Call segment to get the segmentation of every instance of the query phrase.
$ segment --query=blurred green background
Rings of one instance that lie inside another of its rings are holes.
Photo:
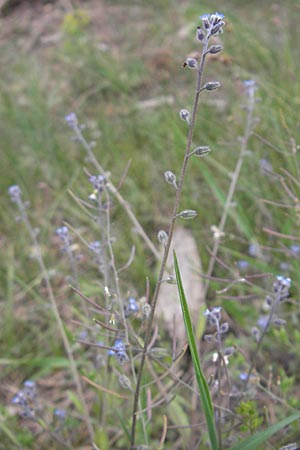
[[[40,275],[32,255],[31,245],[23,225],[15,222],[16,212],[7,194],[8,186],[20,184],[24,199],[31,203],[28,211],[33,224],[40,229],[39,238],[45,259],[67,322],[73,315],[66,305],[70,297],[65,280],[68,274],[68,267],[54,236],[55,230],[65,219],[88,240],[97,240],[97,228],[82,211],[68,192],[86,200],[92,189],[85,171],[93,172],[82,147],[70,139],[72,134],[64,120],[65,115],[74,110],[86,128],[84,132],[88,140],[96,141],[95,154],[116,185],[129,168],[120,190],[154,243],[158,230],[167,223],[172,207],[173,190],[163,181],[164,170],[179,171],[186,141],[186,125],[179,119],[178,110],[191,107],[196,73],[181,67],[187,56],[197,54],[201,48],[194,37],[200,14],[220,10],[226,17],[225,33],[219,36],[225,51],[208,60],[204,80],[217,79],[223,85],[219,91],[203,95],[194,138],[195,145],[209,145],[213,150],[208,158],[191,160],[181,209],[197,209],[199,216],[187,224],[193,231],[205,269],[209,258],[207,247],[213,244],[211,226],[218,224],[240,147],[239,136],[243,134],[245,123],[243,80],[254,79],[258,83],[257,123],[234,197],[235,206],[226,226],[226,235],[220,250],[221,260],[233,268],[238,260],[248,260],[254,273],[282,273],[294,279],[299,273],[299,258],[290,254],[289,246],[297,243],[299,220],[298,190],[300,182],[298,160],[300,86],[299,75],[299,31],[300,2],[289,0],[284,2],[227,0],[221,1],[154,0],[144,1],[93,0],[71,4],[62,1],[46,4],[39,2],[23,2],[1,18],[0,47],[0,106],[1,216],[0,235],[1,317],[3,322],[0,328],[2,396],[3,404],[9,400],[13,388],[29,377],[40,378],[65,365],[61,344],[53,339],[53,321],[49,316],[43,287],[39,289]],[[144,296],[145,277],[155,280],[156,263],[134,230],[122,208],[115,201],[111,213],[116,258],[120,266],[127,261],[132,244],[137,246],[136,256],[123,281],[124,289]],[[97,271],[79,242],[83,256],[79,264],[81,289],[89,296],[97,291]],[[241,327],[245,325],[245,316],[256,318],[258,311],[253,305],[227,301],[228,311]],[[264,257],[254,258],[247,252],[251,243],[259,243]],[[270,228],[296,239],[279,239],[264,232],[262,228]],[[216,265],[214,276],[227,276],[224,267]],[[207,300],[214,301],[218,286],[213,284]],[[235,295],[247,294],[247,287],[233,289]],[[280,177],[289,180],[290,192],[284,189]],[[290,340],[300,339],[295,330],[290,333]],[[270,287],[270,279],[263,279],[261,287]],[[299,289],[295,280],[293,295],[297,297]],[[279,177],[262,169],[264,164]],[[282,210],[277,203],[290,206]],[[294,348],[293,357],[300,357]]]

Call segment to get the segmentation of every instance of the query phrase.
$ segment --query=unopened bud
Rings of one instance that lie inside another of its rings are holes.
[[[148,303],[144,303],[141,308],[141,311],[144,319],[148,320],[150,316],[151,312],[151,307]]]
[[[186,66],[191,69],[197,69],[198,67],[198,63],[196,59],[194,58],[187,58],[184,65],[186,68]]]
[[[235,350],[235,349],[232,345],[232,347],[225,348],[224,352],[224,356],[232,356],[234,354]]]
[[[286,325],[286,321],[282,319],[278,318],[276,319],[275,319],[271,322],[275,325],[279,327],[282,327]]]
[[[121,375],[119,378],[119,382],[122,388],[131,390],[132,392],[131,382],[129,378],[124,375]]]
[[[190,119],[190,115],[189,111],[185,109],[181,109],[180,112],[180,118],[184,121],[186,121],[189,125]]]
[[[260,332],[258,328],[257,327],[253,327],[251,331],[251,333],[255,340],[258,342],[260,338]]]
[[[159,243],[163,244],[162,245],[166,246],[166,245],[168,241],[168,235],[165,230],[160,230],[157,235]]]
[[[223,46],[221,45],[212,45],[208,50],[207,52],[213,54],[219,53],[219,52],[223,50]]]
[[[208,335],[204,335],[204,340],[207,342],[211,342],[213,337],[211,334],[206,334]]]
[[[195,218],[198,214],[197,211],[193,210],[185,210],[178,213],[176,217],[179,217],[185,219],[191,219]]]
[[[271,306],[273,303],[273,298],[271,296],[267,296],[266,298],[266,302],[268,306]]]
[[[165,179],[166,182],[172,185],[177,189],[176,178],[175,174],[173,172],[169,171],[165,171],[164,175]]]
[[[220,328],[220,332],[223,334],[224,334],[229,330],[229,326],[228,322],[224,322],[221,326]]]
[[[222,84],[218,81],[209,81],[211,82],[207,82],[203,87],[203,89],[210,91],[212,91],[218,89],[221,85]]]
[[[166,282],[169,284],[177,284],[177,281],[175,276],[174,275],[170,275],[166,278]]]
[[[198,27],[197,30],[197,38],[199,41],[203,41],[205,36],[205,34],[201,27]]]
[[[192,151],[191,155],[195,155],[201,157],[206,156],[211,150],[212,149],[208,146],[199,146]]]

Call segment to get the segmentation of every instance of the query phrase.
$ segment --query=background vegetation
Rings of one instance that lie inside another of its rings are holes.
[[[210,226],[218,224],[239,150],[239,136],[243,131],[245,116],[242,110],[244,79],[256,79],[258,86],[257,125],[251,138],[219,256],[224,264],[216,264],[214,277],[233,277],[241,260],[249,262],[246,275],[264,274],[252,288],[239,284],[221,295],[216,294],[225,284],[212,282],[208,294],[207,305],[221,304],[229,317],[233,332],[229,340],[249,354],[249,331],[263,310],[262,289],[272,289],[272,275],[280,274],[292,278],[292,299],[285,310],[286,328],[270,332],[264,344],[264,359],[258,364],[268,383],[276,383],[283,405],[272,407],[270,420],[284,417],[280,410],[299,409],[299,249],[290,247],[299,243],[299,177],[298,143],[300,91],[298,18],[300,13],[299,2],[291,0],[280,3],[265,0],[248,2],[236,0],[211,1],[155,0],[147,1],[92,1],[78,3],[79,15],[59,2],[53,4],[25,3],[2,19],[0,56],[1,210],[0,241],[2,257],[0,261],[1,303],[1,413],[0,448],[18,448],[9,437],[11,432],[22,448],[41,448],[35,430],[14,414],[8,402],[25,379],[37,380],[45,402],[68,408],[75,400],[65,392],[72,389],[65,378],[67,363],[60,340],[56,338],[55,323],[51,316],[30,242],[23,225],[15,222],[16,212],[6,193],[9,185],[18,184],[30,203],[29,214],[35,226],[40,227],[39,239],[65,323],[75,336],[78,331],[71,322],[79,300],[68,289],[68,266],[66,258],[60,255],[55,229],[65,220],[89,240],[94,240],[95,229],[69,192],[85,199],[92,191],[84,169],[87,165],[83,149],[71,140],[63,116],[74,110],[86,126],[85,135],[96,142],[95,155],[117,186],[126,171],[121,190],[153,242],[170,214],[172,191],[166,187],[163,175],[165,170],[179,171],[186,135],[186,125],[178,119],[178,109],[190,107],[194,82],[193,72],[181,67],[187,56],[199,50],[194,38],[199,14],[219,10],[226,15],[226,34],[221,37],[225,51],[208,62],[205,79],[218,79],[223,85],[216,95],[204,97],[194,140],[213,149],[209,157],[192,162],[182,204],[198,211],[198,218],[187,224],[193,231],[205,269],[214,237]],[[154,283],[156,274],[156,262],[133,229],[121,207],[113,204],[112,220],[116,257],[120,265],[126,262],[133,244],[137,247],[135,258],[122,281],[124,291],[139,297],[144,296],[146,276]],[[79,264],[80,287],[87,296],[95,295],[99,288],[97,271],[87,251],[76,241],[76,251],[82,255]],[[91,373],[89,351],[76,343],[79,360],[87,373]],[[264,230],[269,229],[294,238],[277,237]],[[84,445],[84,437],[78,432],[76,449]],[[264,396],[258,406],[260,413],[268,403]],[[177,435],[172,436],[165,448],[173,448]],[[235,367],[237,372],[242,365],[237,356]],[[115,448],[127,448],[121,439]],[[257,249],[255,255],[249,251],[250,244]],[[145,102],[150,99],[156,100],[154,107]],[[122,415],[122,403],[118,402],[119,414]],[[153,435],[158,425],[153,421]]]

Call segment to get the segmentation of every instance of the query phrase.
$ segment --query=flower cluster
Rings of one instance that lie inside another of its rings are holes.
[[[19,203],[21,199],[21,190],[19,186],[17,185],[13,185],[8,188],[8,192],[10,196],[12,202],[15,203]]]
[[[198,17],[201,19],[202,23],[202,27],[198,27],[197,32],[197,34],[198,40],[203,41],[206,35],[208,37],[221,33],[225,24],[224,20],[223,20],[225,16],[218,12],[216,12],[212,14],[204,14]]]
[[[28,380],[23,383],[23,389],[18,392],[13,398],[11,402],[14,405],[19,407],[19,413],[22,417],[30,419],[35,419],[36,415],[37,405],[36,401],[37,399],[37,395],[36,384],[33,380]]]
[[[69,230],[67,226],[63,226],[56,229],[56,234],[59,238],[62,241],[63,245],[60,249],[64,252],[68,252],[72,244],[72,240],[70,235]]]
[[[96,200],[98,194],[103,192],[106,181],[106,179],[104,175],[92,175],[94,176],[90,176],[89,180],[93,186],[94,190],[92,194],[88,197],[92,200]]]
[[[291,279],[287,277],[281,276],[283,275],[277,275],[276,280],[273,285],[273,290],[277,301],[281,302],[285,300],[289,297],[289,291],[291,287]]]
[[[78,125],[78,119],[76,113],[72,112],[65,116],[65,119],[70,128],[73,129],[77,127]]]
[[[255,80],[245,80],[243,83],[246,95],[249,97],[254,96],[255,92],[257,88]]]
[[[108,355],[110,356],[114,356],[118,363],[122,365],[129,360],[129,358],[125,350],[125,345],[123,341],[124,340],[119,339],[117,340],[116,340],[113,346],[109,351],[108,349]]]
[[[229,324],[225,321],[222,325],[221,322],[220,324],[222,315],[221,314],[222,307],[218,306],[220,307],[215,307],[210,311],[207,309],[204,313],[204,317],[205,315],[208,324],[213,326],[216,330],[215,339],[219,343],[221,339],[221,335],[225,334],[229,329]],[[206,335],[204,340],[211,341],[213,337],[212,335]]]

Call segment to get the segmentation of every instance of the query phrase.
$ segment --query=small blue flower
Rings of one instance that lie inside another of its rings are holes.
[[[288,288],[288,290],[291,286],[291,282],[292,284],[291,278],[282,276],[283,275],[277,275],[276,278],[279,283],[283,286]]]
[[[245,88],[249,88],[255,86],[256,82],[254,80],[250,79],[249,80],[245,80],[243,83],[245,87]]]
[[[249,262],[245,260],[238,260],[236,264],[239,270],[243,271],[247,271],[247,270],[249,267]]]
[[[23,384],[24,387],[23,392],[25,396],[29,399],[33,399],[36,398],[37,394],[36,385],[35,381],[31,380],[26,380]]]
[[[140,310],[139,309],[138,305],[135,299],[131,297],[131,298],[128,299],[128,301],[127,305],[125,309],[125,317],[129,317],[132,313],[136,313]]]
[[[249,246],[248,250],[248,254],[253,257],[258,257],[260,252],[259,249],[259,245],[256,243],[251,243]]]
[[[293,255],[297,255],[297,257],[300,253],[300,245],[294,244],[290,246],[290,250]]]
[[[253,96],[257,88],[255,80],[246,80],[242,83],[244,84],[245,92],[247,96]]]
[[[109,356],[114,356],[118,362],[122,365],[123,364],[127,361],[129,360],[129,358],[125,350],[125,346],[122,340],[121,339],[117,339],[119,340],[116,340],[114,346],[107,352]]]
[[[78,125],[78,121],[76,113],[72,112],[65,116],[65,119],[68,125],[73,129]]]
[[[15,203],[18,203],[20,201],[21,197],[21,190],[19,186],[17,185],[13,185],[8,188],[8,192],[11,198],[11,201]]]
[[[67,415],[66,411],[62,409],[57,408],[53,411],[53,415],[58,419],[62,421],[64,421]]]
[[[287,272],[291,269],[291,265],[287,262],[281,262],[279,267],[281,268],[279,269],[285,272]]]
[[[263,315],[259,317],[257,321],[257,325],[263,330],[266,328],[268,323],[269,317],[268,315]]]
[[[240,380],[245,382],[245,380],[246,382],[248,378],[248,374],[245,372],[241,372],[239,376]]]
[[[57,236],[63,241],[64,241],[69,238],[69,232],[68,227],[64,226],[57,228],[56,231]]]
[[[96,254],[100,254],[101,252],[101,244],[99,240],[95,241],[94,241],[89,244],[89,248]]]

